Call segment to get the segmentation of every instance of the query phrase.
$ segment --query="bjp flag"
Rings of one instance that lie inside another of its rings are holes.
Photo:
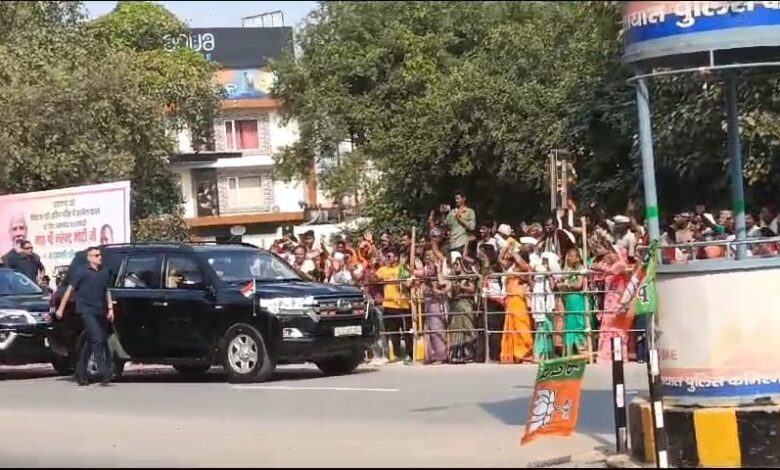
[[[529,413],[525,428],[525,432],[521,440],[521,445],[526,444],[539,436],[545,435],[558,436],[567,436],[573,433],[577,422],[580,400],[581,384],[586,364],[586,356],[573,356],[544,361],[539,366],[533,395],[529,408]]]

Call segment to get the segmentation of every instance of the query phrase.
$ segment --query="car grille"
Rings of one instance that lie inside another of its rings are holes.
[[[321,318],[327,318],[365,317],[366,312],[366,300],[362,297],[342,297],[334,298],[330,297],[324,298],[316,298],[316,304],[315,311]]]

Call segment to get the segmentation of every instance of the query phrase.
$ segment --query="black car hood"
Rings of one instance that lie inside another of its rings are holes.
[[[0,296],[0,309],[15,309],[33,312],[49,312],[49,300],[48,295],[38,294],[34,295],[22,295]]]
[[[276,282],[258,281],[256,285],[256,298],[301,297],[311,296],[316,297],[357,296],[362,295],[362,291],[356,287],[350,286],[341,286],[303,281],[284,281]]]

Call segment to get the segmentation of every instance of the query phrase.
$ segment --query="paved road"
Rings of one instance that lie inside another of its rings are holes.
[[[272,382],[242,386],[225,384],[223,375],[218,370],[200,379],[186,379],[167,368],[132,370],[119,382],[108,386],[77,387],[69,378],[54,377],[47,369],[0,369],[0,466],[210,466],[404,466],[491,466],[508,467],[585,451],[613,442],[610,368],[593,366],[586,371],[578,435],[568,438],[542,439],[521,448],[519,444],[535,373],[535,366],[465,365],[461,366],[388,366],[359,369],[359,373],[342,377],[323,377],[316,369],[307,367],[281,368]],[[630,365],[626,371],[629,396],[645,386],[644,366]]]

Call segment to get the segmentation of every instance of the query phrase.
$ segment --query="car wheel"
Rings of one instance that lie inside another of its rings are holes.
[[[173,365],[174,369],[178,372],[185,375],[198,375],[205,374],[212,367],[209,365]]]
[[[352,373],[361,363],[363,363],[365,354],[362,349],[347,355],[337,356],[321,360],[315,363],[322,372],[327,375],[344,375]]]
[[[50,363],[58,375],[65,376],[73,375],[75,371],[75,364],[71,357],[67,356],[59,356]]]
[[[244,324],[237,324],[227,330],[224,339],[224,346],[222,350],[224,366],[228,375],[229,383],[248,383],[265,381],[272,376],[276,366],[275,361],[269,354],[262,336],[254,327]]]

